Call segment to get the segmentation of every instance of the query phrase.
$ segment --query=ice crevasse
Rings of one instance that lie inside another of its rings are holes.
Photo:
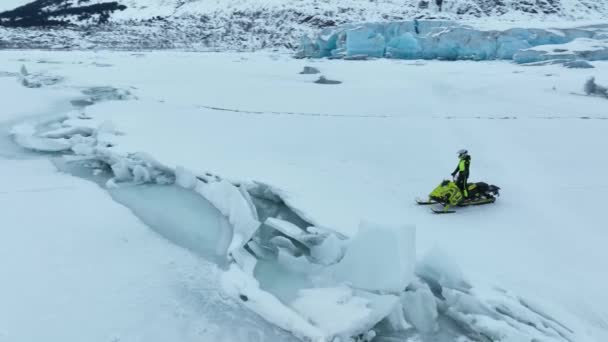
[[[125,154],[118,149],[121,133],[101,115],[84,116],[76,111],[49,123],[19,125],[12,130],[13,139],[21,146],[39,151],[64,152],[68,159],[94,161],[99,169],[106,169],[113,176],[105,183],[109,187],[119,187],[123,184],[169,184],[193,191],[214,206],[231,228],[230,241],[221,242],[221,254],[228,265],[221,279],[223,291],[259,316],[305,341],[325,342],[366,341],[389,341],[406,337],[487,342],[495,340],[564,342],[577,340],[578,334],[522,298],[503,290],[472,284],[454,263],[437,249],[418,261],[416,257],[414,225],[390,226],[366,222],[361,223],[357,233],[347,238],[332,229],[306,219],[277,188],[255,181],[233,182],[211,174],[200,174],[181,167],[170,167],[143,153]]]
[[[554,60],[564,61],[581,60],[608,60],[608,25],[600,25],[563,29],[514,28],[504,30],[481,30],[452,21],[430,20],[415,20],[409,21],[378,23],[350,24],[322,30],[316,37],[303,37],[296,57],[360,59],[369,58],[423,59],[462,60],[492,60],[496,59],[513,60],[518,63],[530,63]]]

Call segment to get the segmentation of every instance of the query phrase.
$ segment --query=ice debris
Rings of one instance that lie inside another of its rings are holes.
[[[128,100],[133,98],[131,92],[125,89],[120,89],[112,87],[106,86],[101,86],[97,87],[93,87],[82,90],[83,94],[88,96],[90,102],[95,103],[103,101],[115,101]]]
[[[406,290],[401,295],[401,301],[405,319],[410,323],[422,334],[431,334],[437,332],[439,327],[437,322],[438,314],[436,300],[428,285],[419,281],[415,281],[410,284]]]
[[[44,86],[48,86],[56,84],[62,81],[63,79],[62,77],[41,72],[36,73],[32,73],[28,71],[25,65],[22,65],[18,74],[19,81],[24,87],[31,88],[40,88]]]
[[[333,276],[338,280],[349,284],[356,288],[382,292],[401,293],[414,278],[415,258],[415,228],[411,226],[387,226],[362,222],[356,236],[350,241],[343,259],[332,268]]]

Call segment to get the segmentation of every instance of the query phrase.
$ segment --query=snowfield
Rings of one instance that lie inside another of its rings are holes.
[[[371,61],[297,60],[288,55],[267,53],[96,52],[1,51],[0,89],[10,96],[2,128],[22,147],[40,152],[28,154],[2,139],[0,199],[8,213],[0,218],[7,238],[2,240],[2,270],[11,281],[0,283],[0,292],[11,309],[0,325],[0,336],[16,342],[52,336],[64,340],[92,339],[208,340],[222,333],[226,341],[244,340],[230,327],[244,325],[250,340],[284,341],[290,333],[303,340],[324,341],[339,337],[381,341],[402,338],[443,341],[604,341],[608,336],[608,298],[606,294],[605,247],[608,242],[601,205],[608,189],[604,178],[608,100],[583,94],[583,83],[593,75],[599,84],[608,84],[608,62],[591,62],[595,69],[567,69],[560,65],[524,66],[504,62],[375,60]],[[413,203],[416,197],[424,197],[453,170],[460,147],[472,152],[472,181],[485,181],[502,187],[502,195],[494,205],[459,209],[457,214],[438,216]],[[65,330],[66,322],[82,319],[82,311],[91,313],[77,329]],[[43,152],[52,152],[56,167],[77,177],[56,172]],[[334,85],[315,84],[320,75],[343,83]],[[320,69],[320,74],[300,75],[305,65]],[[26,330],[32,321],[51,330]],[[34,207],[38,215],[22,215]]]

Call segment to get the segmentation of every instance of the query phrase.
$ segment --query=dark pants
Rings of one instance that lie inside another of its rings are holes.
[[[465,175],[461,173],[459,173],[457,178],[456,180],[456,184],[462,192],[465,198],[469,197],[468,196],[468,188],[467,190],[468,185],[467,180],[468,182],[468,175]]]

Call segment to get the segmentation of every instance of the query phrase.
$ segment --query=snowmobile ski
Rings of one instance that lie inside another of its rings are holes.
[[[431,208],[431,211],[436,214],[449,214],[456,213],[456,211],[454,210],[447,210],[443,209]]]
[[[438,202],[431,200],[422,200],[418,198],[416,198],[416,203],[419,205],[428,205],[439,204]]]

